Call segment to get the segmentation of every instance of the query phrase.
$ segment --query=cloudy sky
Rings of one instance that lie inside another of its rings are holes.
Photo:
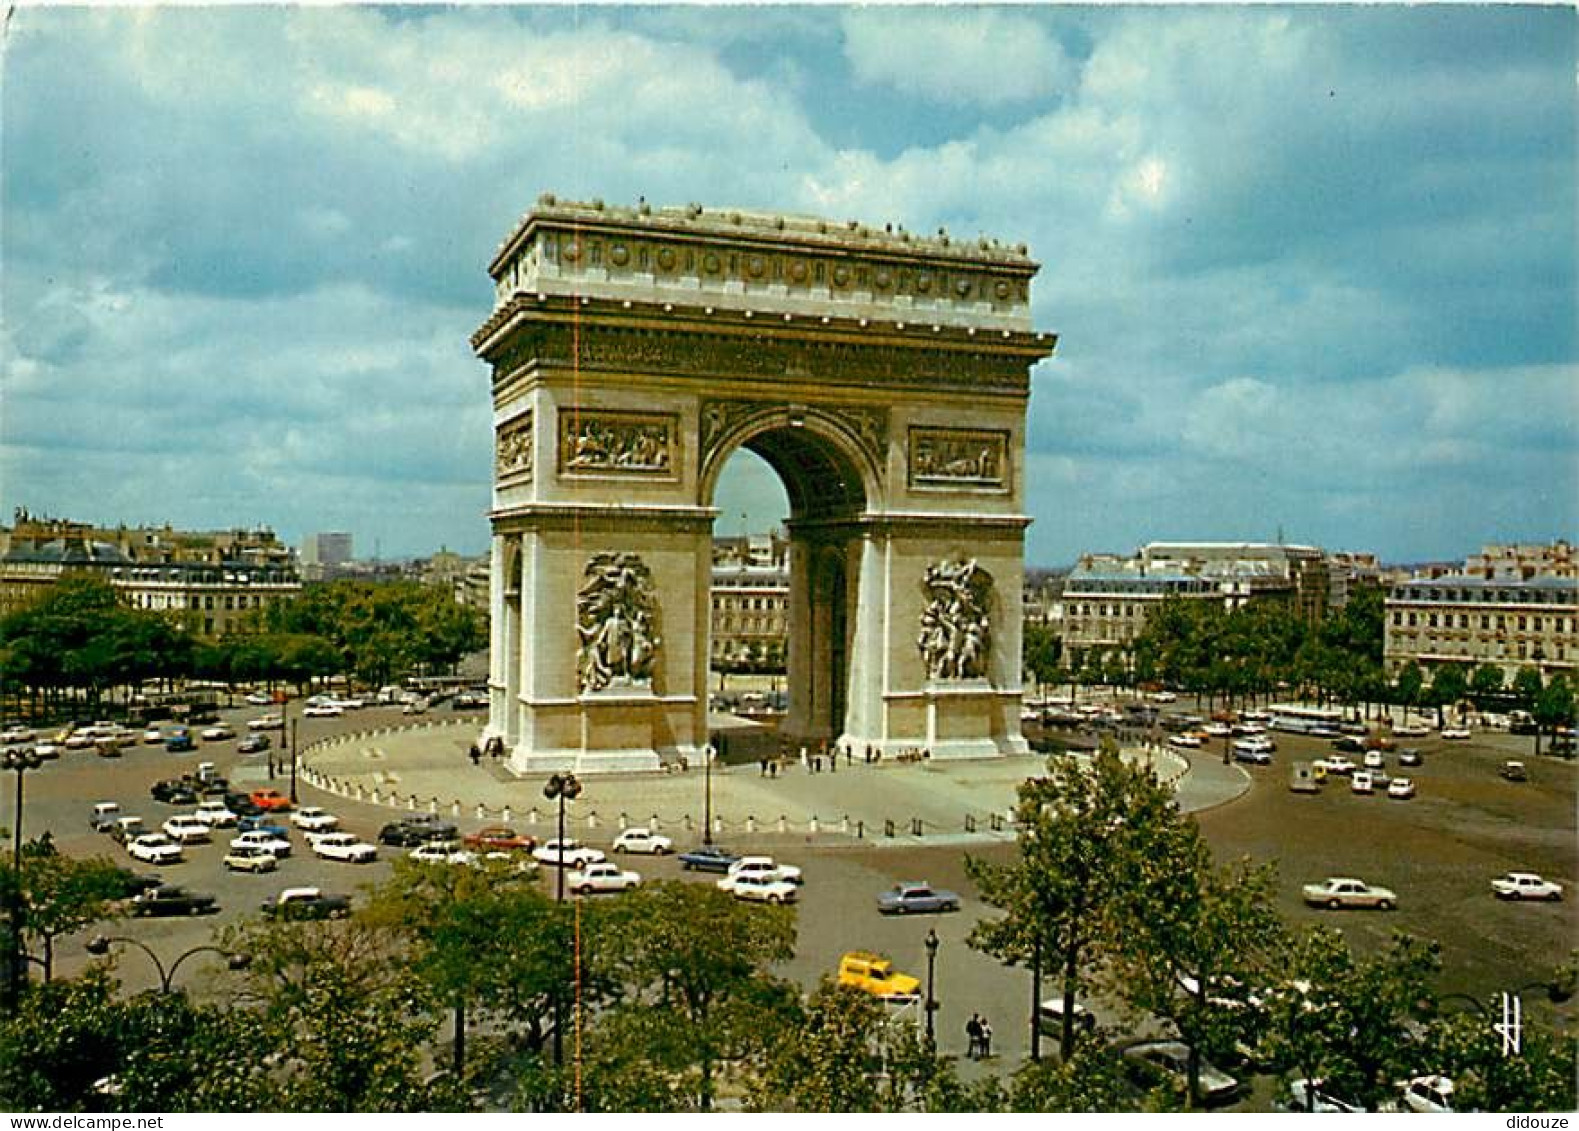
[[[784,210],[1026,242],[1044,267],[1033,289],[1034,325],[1062,336],[1058,355],[1034,370],[1028,445],[1029,562],[1062,565],[1087,549],[1127,551],[1150,539],[1274,540],[1378,551],[1390,561],[1463,557],[1484,542],[1579,536],[1579,367],[1576,363],[1575,12],[1571,7],[1172,8],[881,7],[41,8],[22,4],[11,19],[3,54],[0,506],[103,522],[273,526],[293,543],[312,530],[351,530],[360,556],[485,548],[491,453],[488,377],[466,342],[491,309],[487,258],[538,194]],[[738,529],[741,512],[776,519],[783,494],[754,457],[740,456],[721,490],[722,531]]]

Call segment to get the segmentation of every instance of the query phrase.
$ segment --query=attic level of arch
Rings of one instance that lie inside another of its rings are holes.
[[[950,326],[925,319],[884,321],[862,316],[811,315],[544,294],[519,295],[497,310],[472,337],[473,348],[491,365],[495,395],[510,381],[553,369],[710,379],[760,378],[811,381],[826,387],[886,387],[954,393],[1028,396],[1030,366],[1054,351],[1055,334]]]

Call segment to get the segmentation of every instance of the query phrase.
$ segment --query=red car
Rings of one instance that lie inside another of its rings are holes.
[[[250,801],[262,811],[289,811],[292,807],[292,803],[288,797],[273,789],[261,789],[253,791],[250,795]]]
[[[501,826],[488,826],[464,837],[464,844],[470,848],[491,851],[531,851],[538,844],[532,836],[518,834],[513,828]]]

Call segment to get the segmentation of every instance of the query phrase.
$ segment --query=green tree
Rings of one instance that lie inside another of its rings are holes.
[[[1394,681],[1395,700],[1407,709],[1413,708],[1420,700],[1425,681],[1420,667],[1415,662],[1411,661],[1399,669]]]
[[[1029,673],[1038,685],[1039,695],[1043,686],[1055,682],[1059,672],[1061,641],[1057,634],[1048,625],[1026,623],[1022,643],[1024,670]]]
[[[1475,668],[1470,680],[1470,691],[1477,701],[1477,705],[1484,706],[1486,702],[1501,694],[1504,688],[1504,675],[1500,666],[1490,663],[1483,663]]]
[[[1502,1033],[1493,1028],[1492,1019],[1501,1017],[1501,998],[1487,1002],[1487,1013],[1456,1012],[1434,1019],[1427,1028],[1426,1042],[1436,1052],[1438,1069],[1454,1081],[1454,1108],[1464,1111],[1515,1112],[1573,1112],[1579,1104],[1575,1080],[1575,1064],[1579,1062],[1579,1043],[1572,1032],[1554,1030],[1539,1021],[1533,1011],[1523,1016],[1518,1052],[1510,1055]]]
[[[1512,695],[1521,708],[1532,711],[1536,701],[1544,685],[1544,681],[1538,669],[1532,666],[1522,666],[1515,674],[1510,689]]]
[[[1437,708],[1438,716],[1438,726],[1444,725],[1443,710],[1461,701],[1467,693],[1469,682],[1468,672],[1465,666],[1457,663],[1442,663],[1433,668],[1430,688],[1431,698]]]
[[[1541,732],[1554,733],[1559,726],[1571,727],[1575,724],[1576,708],[1574,690],[1565,674],[1557,673],[1535,698],[1532,713],[1536,721],[1535,753],[1540,754]]]
[[[626,1063],[644,1059],[679,1084],[681,1106],[707,1111],[713,1108],[720,1069],[760,1063],[760,1055],[782,1020],[789,991],[768,969],[792,956],[796,933],[793,907],[747,907],[714,887],[671,880],[645,885],[623,896],[601,928],[610,932],[600,949],[605,974],[618,988],[591,1038],[595,1049],[600,1037]]]
[[[24,938],[33,938],[41,952],[39,958],[46,982],[52,978],[55,940],[118,914],[116,902],[125,895],[125,877],[118,867],[104,859],[79,859],[60,854],[50,840],[42,838],[23,846],[21,875],[22,923]]]
[[[1136,894],[1124,882],[1135,873],[1135,858],[1149,853],[1178,819],[1171,792],[1161,787],[1149,768],[1124,762],[1109,744],[1088,762],[1062,755],[1048,759],[1046,776],[1021,783],[1016,811],[1018,856],[1006,864],[967,856],[966,869],[987,904],[1005,913],[999,918],[982,920],[970,931],[969,945],[1004,961],[1028,966],[1039,960],[1055,972],[1065,1008],[1060,1050],[1066,1060],[1074,1049],[1074,1002],[1088,990],[1094,972],[1115,950],[1116,907]]]
[[[1095,1041],[1086,1041],[1077,1046],[1069,1057],[1056,1060],[1040,1060],[1025,1064],[1012,1078],[1009,1100],[1009,1110],[1020,1112],[1116,1113],[1140,1110],[1143,1104],[1154,1107],[1164,1103],[1159,1096],[1146,1099],[1136,1096],[1124,1072],[1121,1055],[1111,1046]]]

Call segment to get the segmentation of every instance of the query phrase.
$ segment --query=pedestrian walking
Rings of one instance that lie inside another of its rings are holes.
[[[968,1041],[967,1058],[976,1059],[981,1049],[982,1039],[982,1023],[977,1013],[972,1013],[965,1026]]]
[[[759,761],[760,769],[760,776],[766,777],[768,773],[769,760],[765,757]]]
[[[991,1057],[991,1051],[992,1029],[987,1019],[983,1015],[979,1022],[979,1043],[980,1055],[983,1060]]]
[[[480,765],[481,752],[475,742],[470,746],[469,756],[474,767]]]

